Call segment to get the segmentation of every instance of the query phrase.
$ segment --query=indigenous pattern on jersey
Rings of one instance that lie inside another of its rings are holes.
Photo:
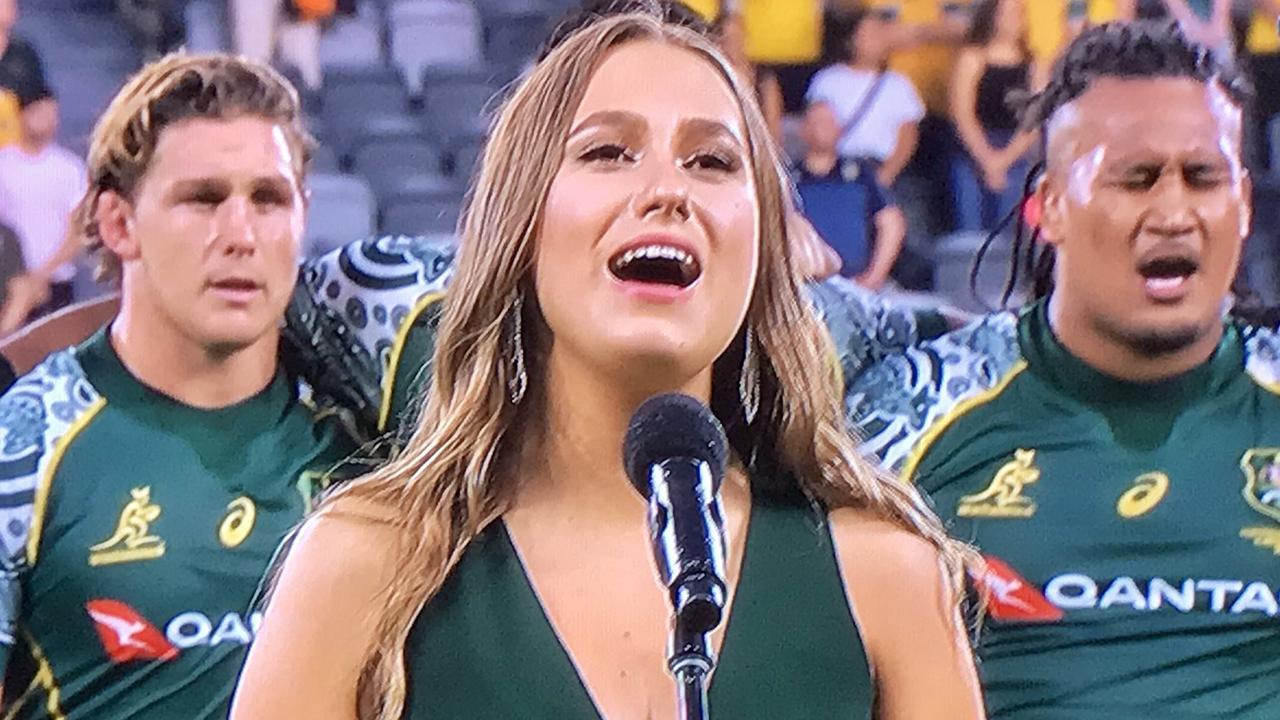
[[[285,364],[313,382],[317,394],[354,413],[362,430],[370,436],[385,427],[390,390],[387,384],[394,375],[409,329],[415,326],[429,301],[444,288],[453,275],[456,245],[450,240],[403,236],[389,236],[352,243],[306,264],[287,312],[283,336]]]
[[[332,477],[328,472],[354,448],[335,416],[309,407],[306,388],[281,370],[261,393],[231,407],[208,411],[184,405],[140,383],[127,371],[102,330],[81,346],[56,354],[21,380],[0,400],[0,532],[4,553],[0,589],[0,660],[4,668],[3,703],[6,718],[142,718],[225,719],[239,667],[261,619],[251,605],[276,547]]]
[[[990,563],[980,582],[992,595],[978,649],[990,717],[1035,720],[1231,718],[1241,720],[1280,719],[1280,441],[1280,343],[1274,333],[1229,323],[1212,359],[1177,379],[1140,385],[1104,376],[1068,353],[1053,336],[1043,303],[1020,314],[996,315],[869,367],[852,384],[851,407],[870,448],[926,491],[954,535],[977,546]]]
[[[356,242],[304,265],[301,281],[286,316],[287,364],[314,381],[317,392],[358,413],[363,430],[372,435],[394,426],[426,383],[444,291],[453,275],[457,247],[450,241],[420,237],[395,236]],[[811,299],[830,331],[845,378],[852,379],[865,363],[945,333],[948,321],[935,310],[894,305],[841,277],[809,285]]]

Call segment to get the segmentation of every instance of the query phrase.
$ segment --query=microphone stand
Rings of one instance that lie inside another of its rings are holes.
[[[678,703],[678,717],[682,720],[707,720],[709,716],[707,689],[707,681],[714,663],[708,648],[708,633],[692,630],[677,620],[673,625],[671,652],[667,665],[677,681]]]
[[[683,720],[709,720],[707,683],[715,662],[709,647],[708,634],[718,623],[718,619],[708,627],[708,622],[696,618],[695,613],[683,617],[678,613],[673,616],[672,631],[668,667],[677,682],[678,706],[678,719]],[[706,574],[700,573],[687,579],[678,592],[696,594],[701,590],[709,593],[714,581]]]

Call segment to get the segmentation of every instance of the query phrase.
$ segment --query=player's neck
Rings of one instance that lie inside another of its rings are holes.
[[[17,146],[24,154],[30,157],[39,157],[52,143],[48,141],[33,141],[23,138],[18,141]]]
[[[542,393],[531,388],[529,394],[545,397],[545,409],[531,416],[539,426],[532,429],[536,434],[526,446],[528,452],[535,455],[525,467],[538,468],[525,477],[524,499],[533,502],[552,502],[602,513],[634,511],[629,500],[639,498],[627,481],[622,462],[622,445],[628,424],[636,408],[652,395],[671,390],[682,391],[706,401],[710,392],[710,371],[682,388],[661,387],[644,382],[643,378],[632,376],[631,380],[606,376],[570,358],[554,357],[549,360]]]
[[[1093,322],[1079,314],[1066,311],[1056,294],[1050,302],[1049,316],[1054,335],[1066,350],[1086,365],[1107,376],[1124,381],[1138,383],[1151,383],[1175,378],[1207,362],[1212,356],[1222,337],[1222,326],[1218,325],[1179,350],[1155,356],[1142,353],[1128,344],[1109,337],[1097,329]]]
[[[136,298],[132,303],[127,295],[122,300],[120,312],[111,327],[111,343],[125,368],[143,384],[189,406],[206,409],[229,407],[256,395],[269,385],[277,369],[279,337],[277,332],[268,333],[251,345],[231,352],[215,351],[183,334],[158,312],[143,310]]]

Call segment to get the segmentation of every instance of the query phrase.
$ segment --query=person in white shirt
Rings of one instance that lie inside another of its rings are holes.
[[[18,235],[27,271],[22,279],[30,281],[25,288],[36,288],[29,292],[13,292],[4,313],[6,322],[14,315],[20,323],[28,314],[44,314],[69,304],[73,299],[72,284],[76,271],[72,263],[79,251],[77,244],[68,238],[67,231],[70,213],[82,195],[87,181],[84,163],[70,151],[56,144],[59,109],[56,98],[46,86],[19,94],[21,135],[18,143],[0,149],[0,221],[14,229]],[[9,282],[12,290],[16,279]]]
[[[842,18],[848,25],[847,33],[840,27],[840,37],[847,38],[847,60],[819,71],[812,79],[807,92],[808,103],[824,102],[832,107],[842,128],[839,151],[843,158],[865,161],[883,187],[890,188],[914,154],[919,140],[919,123],[925,114],[925,107],[917,91],[906,77],[885,68],[895,39],[896,19],[881,12],[857,10]]]

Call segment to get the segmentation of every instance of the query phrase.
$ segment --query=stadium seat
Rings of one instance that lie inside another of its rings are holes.
[[[333,174],[342,172],[342,163],[336,151],[330,146],[326,144],[321,144],[313,149],[309,169],[311,173],[322,173]]]
[[[430,197],[422,198],[405,197],[389,203],[383,213],[383,220],[380,231],[387,234],[424,235],[455,234],[460,212],[460,200]]]
[[[983,232],[959,232],[940,238],[934,246],[933,257],[935,264],[934,291],[956,307],[973,312],[984,312],[999,306],[1011,261],[1011,243],[1007,234],[996,239],[985,254],[979,271],[976,298],[970,284],[970,274],[979,249],[988,236]],[[1017,307],[1027,296],[1026,283],[1020,283],[1010,301],[1010,307]]]
[[[420,175],[441,176],[440,152],[437,147],[421,136],[378,137],[360,144],[354,155],[353,169],[368,180],[378,198],[388,198],[402,191],[406,178]]]
[[[425,68],[440,66],[474,66],[480,64],[483,58],[479,16],[470,4],[461,0],[400,0],[389,7],[390,48],[392,61],[412,85],[409,89],[415,94],[421,89],[418,84]]]
[[[457,183],[468,184],[476,171],[483,151],[486,138],[484,132],[476,133],[472,132],[455,137],[451,140],[448,153],[448,171]]]
[[[305,239],[305,255],[310,256],[319,255],[358,239],[371,235],[375,229],[376,206],[373,193],[367,182],[360,177],[349,175],[317,173],[308,179],[311,197],[307,213],[307,229]]]
[[[421,122],[409,114],[407,93],[394,74],[389,76],[376,74],[366,76],[342,73],[334,76],[332,83],[326,83],[322,106],[321,123],[325,140],[332,143],[340,156],[347,156],[354,150],[353,146],[360,137],[371,134],[373,128],[393,128],[396,132],[417,130]]]
[[[487,70],[475,67],[457,68],[436,67],[427,69],[422,75],[423,106],[428,126],[442,139],[446,141],[467,133],[478,122],[485,123],[497,92],[487,79],[489,75]]]
[[[194,53],[215,52],[224,50],[229,44],[229,34],[224,3],[214,0],[190,0],[182,11],[186,28],[185,44],[186,50]]]
[[[381,23],[377,20],[357,16],[337,19],[325,31],[320,40],[320,56],[322,66],[327,73],[337,69],[378,67],[384,64],[384,44],[381,28]]]
[[[535,6],[498,8],[485,17],[485,53],[490,62],[505,69],[513,76],[528,62],[534,58],[551,29],[552,21],[545,10]]]
[[[396,191],[382,202],[382,217],[381,228],[382,232],[410,234],[451,233],[455,230],[464,193],[457,185],[442,176],[423,173],[401,176]]]

